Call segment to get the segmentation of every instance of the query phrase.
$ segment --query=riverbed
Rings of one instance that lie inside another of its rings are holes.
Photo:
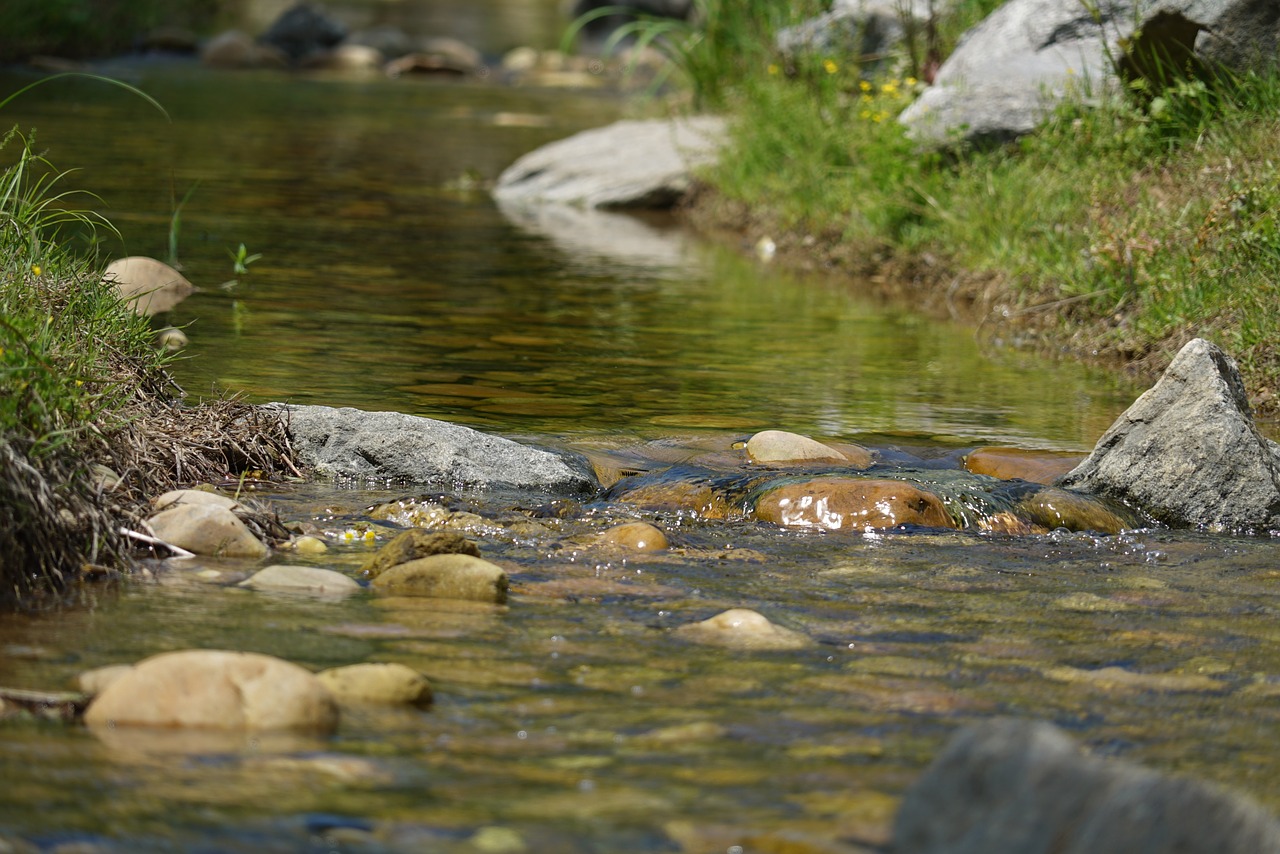
[[[83,670],[185,647],[254,650],[317,668],[371,661],[402,661],[430,677],[437,697],[431,710],[356,710],[332,739],[133,737],[37,720],[0,725],[0,834],[48,849],[79,841],[94,850],[621,851],[831,850],[884,841],[897,799],[957,726],[996,714],[1055,721],[1097,752],[1230,785],[1280,810],[1280,763],[1273,746],[1280,690],[1279,569],[1274,541],[1154,530],[1009,536],[963,532],[822,533],[544,495],[414,491],[316,483],[267,485],[253,494],[326,539],[326,554],[286,560],[350,572],[397,530],[368,509],[400,498],[436,505],[512,576],[509,604],[479,607],[356,596],[337,602],[248,591],[234,585],[260,564],[206,559],[158,563],[62,612],[7,618],[0,627],[0,685],[62,690]],[[220,387],[259,401],[280,400],[421,414],[559,448],[624,450],[635,459],[671,460],[674,449],[728,448],[757,430],[776,428],[919,460],[945,460],[986,444],[1083,454],[1141,390],[1125,378],[1002,348],[990,338],[868,299],[856,282],[787,274],[735,246],[705,244],[667,218],[500,211],[483,186],[516,157],[541,143],[614,120],[628,108],[614,93],[427,78],[399,80],[271,73],[214,74],[185,63],[137,63],[116,70],[166,105],[171,122],[128,94],[90,81],[61,81],[13,103],[7,121],[36,129],[41,148],[122,232],[101,237],[110,253],[165,256],[178,204],[177,261],[200,290],[169,317],[192,341],[174,372],[193,398]],[[752,608],[813,642],[802,650],[748,653],[695,643],[675,629],[732,607]],[[601,546],[602,530],[640,518],[662,527],[672,547],[648,554]],[[229,256],[240,244],[263,257],[236,276]]]

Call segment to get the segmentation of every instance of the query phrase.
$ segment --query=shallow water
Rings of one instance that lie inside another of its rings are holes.
[[[831,840],[882,842],[897,799],[957,724],[997,714],[1053,720],[1098,751],[1226,783],[1280,809],[1280,764],[1273,747],[1280,682],[1277,551],[1274,542],[1147,530],[1109,537],[1062,533],[1016,538],[966,533],[818,534],[591,502],[545,507],[547,495],[432,495],[481,518],[453,517],[513,579],[510,606],[491,609],[358,597],[336,603],[235,589],[252,564],[207,560],[149,565],[150,575],[88,593],[83,607],[0,623],[0,685],[61,690],[82,670],[188,646],[257,650],[314,667],[397,660],[427,673],[437,690],[433,709],[349,713],[334,739],[217,741],[107,733],[36,721],[0,724],[0,830],[46,848],[86,840],[101,850],[622,851],[826,850]],[[850,283],[788,275],[656,221],[501,213],[483,192],[459,188],[468,169],[487,179],[535,144],[614,119],[621,107],[606,95],[450,82],[207,74],[188,67],[131,66],[127,74],[170,108],[173,124],[99,84],[62,84],[15,103],[9,120],[37,128],[51,158],[106,201],[128,252],[163,255],[173,201],[195,187],[183,210],[178,253],[188,276],[205,289],[174,312],[193,342],[176,373],[195,395],[216,383],[254,398],[402,410],[567,447],[627,446],[656,457],[678,444],[715,445],[769,427],[940,458],[983,443],[1085,451],[1140,389],[1114,377],[998,349],[973,334],[864,299]],[[287,518],[316,524],[332,545],[324,557],[287,559],[352,572],[395,527],[369,519],[365,508],[408,495],[307,485],[262,492]],[[740,652],[693,644],[673,629],[733,607],[753,608],[814,641],[800,652]],[[667,552],[631,555],[599,546],[599,531],[639,516],[660,525],[673,543]],[[264,256],[234,289],[227,250],[243,242]]]

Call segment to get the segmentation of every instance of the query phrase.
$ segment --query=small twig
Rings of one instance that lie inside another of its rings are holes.
[[[118,531],[125,536],[153,546],[162,546],[174,552],[174,557],[182,559],[197,557],[197,555],[180,547],[151,536],[122,527]]]

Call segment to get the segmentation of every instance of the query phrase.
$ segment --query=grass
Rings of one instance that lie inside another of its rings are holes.
[[[77,194],[65,188],[70,174],[57,171],[35,151],[33,139],[11,131],[0,145],[0,156],[10,164],[0,172],[0,607],[40,607],[76,590],[90,566],[127,567],[134,552],[130,532],[140,530],[148,499],[178,485],[229,479],[252,469],[269,473],[291,468],[282,425],[237,400],[222,399],[189,408],[165,369],[170,358],[157,344],[150,323],[121,301],[113,287],[102,281],[102,261],[70,251],[70,235],[112,229],[108,221],[76,207]]]
[[[940,290],[969,307],[975,319],[997,318],[1048,347],[1155,371],[1191,336],[1210,337],[1234,355],[1261,410],[1275,414],[1280,386],[1280,283],[1280,76],[1176,77],[1160,88],[1138,79],[1121,95],[1062,105],[1037,132],[1004,149],[943,155],[918,152],[895,119],[921,84],[909,76],[868,78],[842,59],[817,57],[801,67],[786,67],[776,58],[747,67],[723,100],[734,121],[730,149],[707,178],[714,192],[694,216],[703,223],[734,222],[754,236],[767,233],[797,256],[845,266],[853,273],[909,273],[917,283],[904,286],[917,304],[935,301]],[[938,33],[952,33],[960,25],[940,20]],[[953,44],[952,35],[938,35],[933,44]],[[913,68],[912,57],[902,57],[899,67]]]

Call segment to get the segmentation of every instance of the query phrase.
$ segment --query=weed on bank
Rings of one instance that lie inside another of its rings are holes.
[[[734,121],[730,148],[708,176],[721,217],[748,223],[744,228],[865,274],[890,260],[894,269],[930,267],[918,287],[936,288],[965,279],[981,283],[978,312],[1000,306],[999,317],[1054,348],[1155,371],[1190,337],[1207,336],[1236,356],[1257,404],[1274,415],[1280,383],[1280,222],[1280,77],[1273,75],[1178,76],[1159,88],[1140,79],[1113,92],[1086,94],[1052,112],[1038,131],[1000,150],[920,151],[895,118],[924,85],[919,77],[986,8],[960,3],[925,46],[908,44],[903,56],[878,68],[860,67],[836,56],[758,61],[721,97]]]

